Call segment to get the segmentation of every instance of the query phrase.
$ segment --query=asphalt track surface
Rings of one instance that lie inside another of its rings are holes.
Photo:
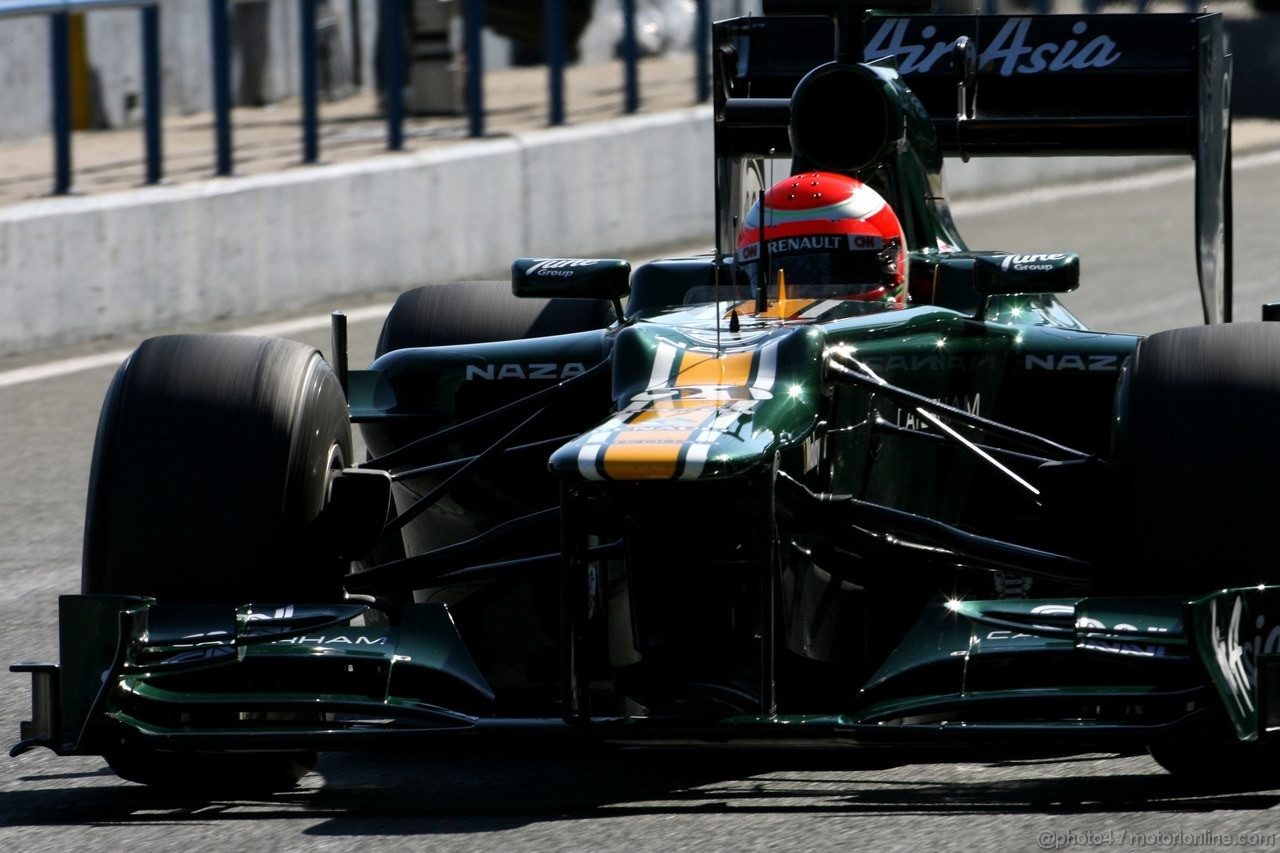
[[[424,748],[375,754],[330,754],[294,793],[245,799],[234,790],[201,800],[120,782],[95,758],[59,758],[43,750],[0,762],[0,849],[7,851],[152,850],[248,851],[365,849],[524,850],[801,850],[1270,849],[1280,845],[1280,790],[1204,794],[1179,786],[1145,756],[1088,755],[1069,757],[916,754],[913,763],[887,769],[847,753],[807,753],[772,756],[687,752],[599,755],[450,753]],[[57,594],[77,590],[83,502],[98,407],[126,339],[0,363],[0,578],[0,660],[54,659]],[[1074,250],[1082,254],[1083,288],[1068,302],[1094,328],[1145,333],[1197,322],[1189,169],[1127,180],[1035,191],[959,205],[958,220],[972,247],[1038,252]],[[1280,156],[1265,153],[1236,161],[1237,318],[1255,319],[1262,300],[1280,297],[1280,275],[1275,274],[1276,201],[1280,196]],[[10,743],[29,711],[27,676],[0,673],[0,730]],[[385,305],[376,303],[335,306],[352,310],[352,364],[368,361]],[[270,331],[328,348],[323,308],[299,316],[265,318]]]

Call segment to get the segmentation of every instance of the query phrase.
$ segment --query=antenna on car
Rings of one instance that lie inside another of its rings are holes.
[[[737,312],[736,279],[739,268],[735,257],[735,280],[733,289],[734,293],[731,293],[731,311],[729,321],[729,331],[733,334],[737,334],[740,330],[740,319]],[[723,265],[723,259],[717,252],[716,287],[716,315],[719,319],[720,292],[719,288],[720,276]],[[739,216],[735,214],[732,218],[733,232],[736,236],[740,226]],[[720,325],[717,318],[716,326],[717,344],[717,350],[720,350]]]
[[[741,270],[738,264],[739,259],[735,256],[734,279],[731,289],[731,308],[729,322],[729,331],[733,334],[737,334],[740,330],[740,320],[737,310],[738,299],[737,294],[737,280]],[[732,219],[735,235],[740,227],[739,217],[735,214]],[[717,319],[716,327],[717,331],[717,347],[719,350],[720,325]],[[717,292],[717,317],[719,319],[719,297]]]
[[[768,307],[768,285],[772,272],[766,232],[766,210],[767,192],[773,185],[773,165],[776,152],[776,148],[771,147],[768,154],[769,158],[769,173],[767,185],[762,186],[759,203],[760,212],[758,278],[759,284],[756,296],[756,313],[760,314],[766,311]]]

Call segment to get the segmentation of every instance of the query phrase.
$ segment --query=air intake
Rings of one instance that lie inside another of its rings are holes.
[[[800,81],[792,95],[790,133],[792,149],[809,167],[838,172],[852,172],[866,167],[884,158],[891,143],[900,138],[903,131],[903,117],[887,90],[889,83],[869,67],[832,62],[815,68]]]

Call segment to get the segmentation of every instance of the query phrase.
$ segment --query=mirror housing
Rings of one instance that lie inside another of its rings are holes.
[[[617,259],[525,258],[519,258],[512,263],[512,291],[515,296],[525,298],[570,298],[610,300],[616,303],[630,294],[630,261]]]
[[[1074,291],[1079,286],[1079,257],[1074,253],[1030,254],[1014,254],[999,252],[956,252],[939,255],[935,275],[935,292],[943,288],[953,288],[962,284],[967,285],[983,297],[1035,293],[1064,293]]]

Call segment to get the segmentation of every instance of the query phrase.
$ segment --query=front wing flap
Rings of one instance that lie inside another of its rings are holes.
[[[1190,635],[1202,662],[1227,711],[1237,736],[1244,741],[1259,740],[1280,731],[1280,587],[1257,587],[1220,590],[1193,601],[1187,607]]]
[[[492,712],[493,692],[464,646],[446,606],[437,604],[408,605],[398,626],[357,627],[349,624],[366,611],[365,605],[261,605],[157,604],[152,598],[76,595],[60,598],[60,664],[22,663],[11,668],[33,675],[33,719],[22,724],[21,738],[12,755],[41,745],[61,754],[101,752],[106,738],[144,738],[195,747],[216,743],[294,746],[364,742],[385,731],[470,729],[476,718]]]
[[[1081,730],[1112,727],[1136,733],[1153,725],[1173,725],[1207,709],[1214,699],[1191,656],[1184,627],[1183,600],[1174,596],[1145,598],[1023,599],[980,600],[940,599],[926,609],[920,620],[863,688],[856,718],[861,723],[899,726],[1038,727],[1067,726]]]

